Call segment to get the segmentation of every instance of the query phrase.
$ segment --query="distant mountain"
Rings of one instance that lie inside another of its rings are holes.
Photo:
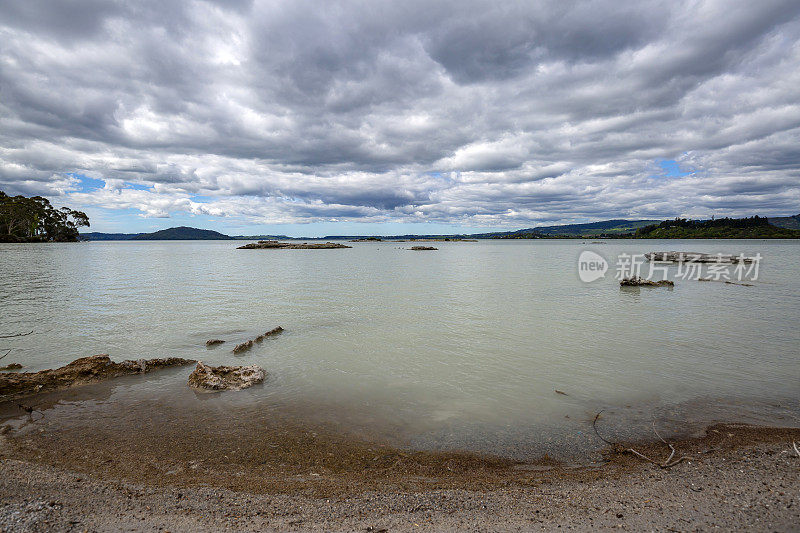
[[[133,236],[130,240],[231,240],[234,238],[212,230],[206,230],[182,226],[157,231],[152,233],[145,233]]]
[[[800,230],[800,213],[799,215],[784,217],[774,217],[768,219],[771,224],[778,227],[789,229]]]
[[[674,221],[617,219],[588,223],[537,227],[512,231],[471,234],[455,234],[427,235],[415,234],[382,236],[378,235],[331,235],[317,238],[303,237],[288,237],[284,235],[230,236],[214,231],[187,227],[176,227],[149,233],[134,234],[89,232],[80,234],[82,239],[95,241],[116,240],[233,240],[332,240],[376,238],[387,240],[432,239],[520,239],[543,238],[714,238],[798,238],[800,227],[800,215],[786,217],[739,219],[719,219],[708,221],[693,221],[688,225],[679,227]]]
[[[80,236],[81,240],[96,241],[113,241],[130,240],[134,237],[141,234],[110,233],[94,232],[88,232],[86,233],[81,233]]]
[[[631,234],[639,228],[654,224],[658,224],[660,220],[633,220],[616,219],[599,222],[539,227],[506,232],[487,233],[470,235],[471,238],[491,238],[514,239],[537,238],[579,237],[617,236],[627,234]]]
[[[80,234],[81,240],[98,241],[114,241],[137,240],[230,240],[234,238],[215,231],[181,226],[162,230],[150,233],[139,233],[135,234],[90,232]]]
[[[309,238],[296,238],[290,237],[283,235],[257,235],[251,236],[237,235],[232,237],[232,239],[239,240],[277,240],[281,241],[286,240],[312,240]]]

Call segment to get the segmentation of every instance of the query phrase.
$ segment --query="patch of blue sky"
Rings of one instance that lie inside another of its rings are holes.
[[[78,182],[76,192],[87,192],[98,189],[101,189],[105,187],[105,181],[76,173],[67,173],[66,175],[76,179]]]
[[[148,185],[129,182],[124,182],[124,188],[127,188],[137,190],[152,190],[153,186],[152,185]]]
[[[676,160],[665,159],[655,160],[655,162],[661,170],[653,177],[676,178],[680,178],[685,176],[695,174],[696,169],[682,165]]]
[[[209,196],[199,195],[195,195],[190,197],[190,200],[197,203],[208,203],[214,200],[213,199],[213,198]]]

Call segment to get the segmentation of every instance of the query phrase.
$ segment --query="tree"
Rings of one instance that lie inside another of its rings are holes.
[[[12,197],[0,190],[0,240],[7,242],[73,242],[79,239],[78,227],[90,226],[88,217],[85,213],[65,207],[56,210],[46,198],[39,196],[28,198],[20,195]]]

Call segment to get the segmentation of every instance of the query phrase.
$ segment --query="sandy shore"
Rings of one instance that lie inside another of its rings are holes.
[[[796,531],[800,526],[800,460],[791,447],[792,440],[800,441],[800,429],[776,429],[731,425],[710,427],[706,436],[674,442],[678,455],[688,459],[666,470],[630,455],[608,452],[604,463],[574,469],[549,460],[526,464],[461,454],[409,453],[387,449],[376,467],[357,466],[360,449],[350,450],[351,458],[340,463],[330,458],[332,443],[319,442],[307,452],[316,472],[309,472],[306,463],[291,465],[292,456],[283,456],[285,469],[248,471],[248,461],[203,462],[202,449],[195,458],[203,466],[165,474],[146,462],[140,451],[116,447],[119,453],[109,462],[102,442],[81,448],[64,448],[65,440],[40,440],[33,434],[21,437],[3,436],[0,458],[0,531],[220,531],[308,530],[313,531],[436,531],[449,530],[532,531],[556,528],[695,531],[704,530]],[[664,443],[638,443],[635,449],[651,457],[665,459],[669,452]],[[222,467],[229,478],[220,478]]]

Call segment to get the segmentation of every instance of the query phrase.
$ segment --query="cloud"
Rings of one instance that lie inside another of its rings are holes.
[[[23,2],[0,1],[0,187],[7,192],[56,196],[70,205],[136,210],[148,218],[184,213],[235,218],[257,224],[354,221],[377,222],[433,222],[474,226],[508,227],[614,218],[797,213],[800,193],[800,4],[791,0],[743,1],[543,2],[505,4],[478,0],[427,2],[344,1],[335,3],[262,1],[120,2],[34,0]],[[82,189],[74,174],[105,181],[107,187]],[[659,165],[666,160],[692,172],[673,172],[665,179]]]

